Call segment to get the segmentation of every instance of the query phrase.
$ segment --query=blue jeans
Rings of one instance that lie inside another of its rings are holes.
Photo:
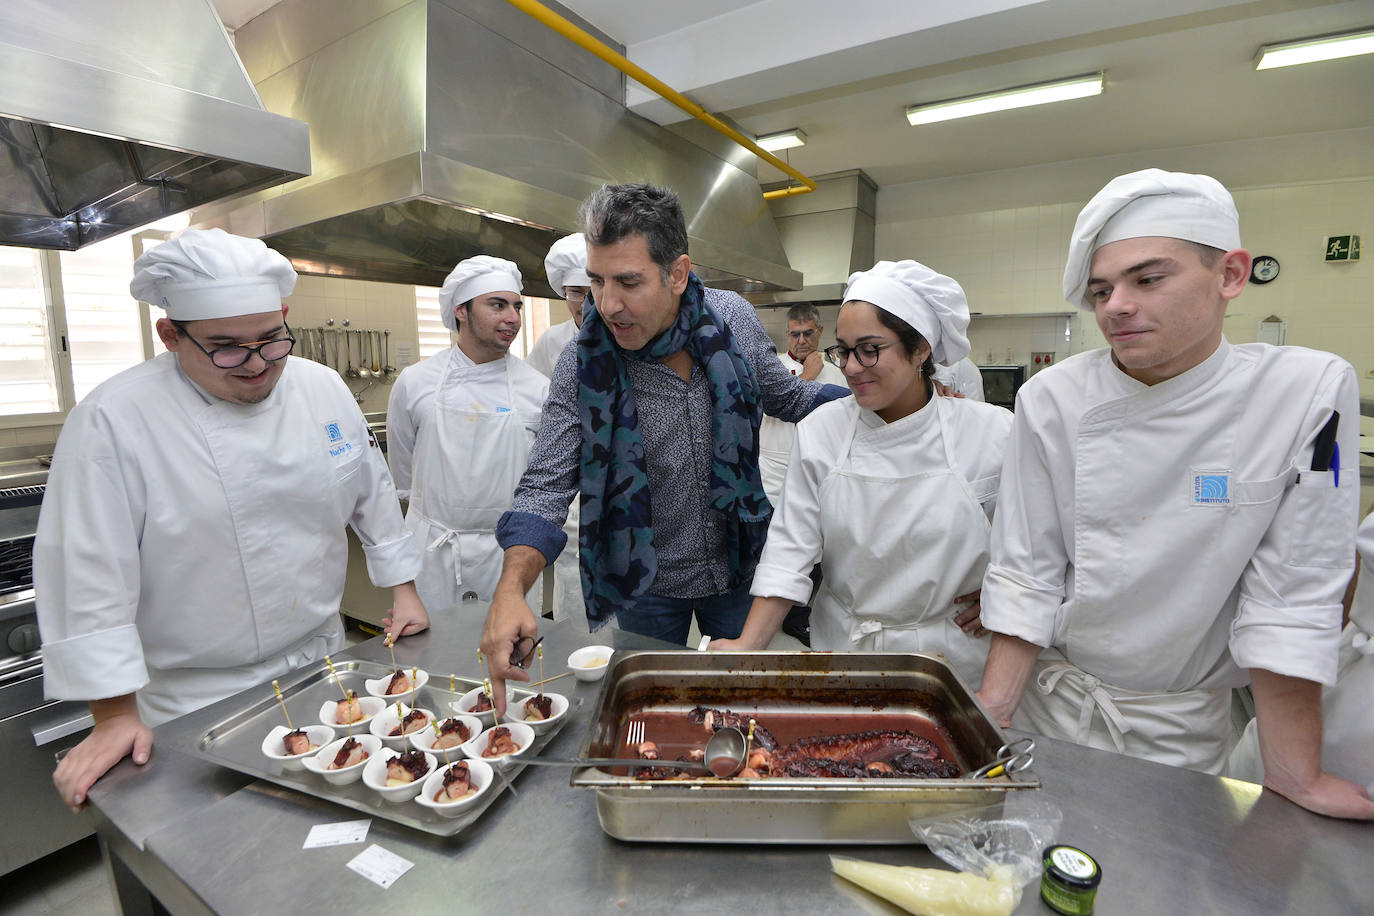
[[[714,638],[736,638],[740,635],[752,602],[747,582],[732,592],[697,598],[674,598],[652,595],[641,596],[632,608],[617,610],[617,618],[620,629],[686,646],[693,614],[695,614],[701,632]]]

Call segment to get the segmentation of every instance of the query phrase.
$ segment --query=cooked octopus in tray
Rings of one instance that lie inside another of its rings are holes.
[[[412,750],[403,754],[390,758],[387,762],[387,771],[386,786],[391,787],[412,783],[426,775],[428,771],[428,764],[423,753],[416,750]]]
[[[432,745],[434,749],[447,749],[456,747],[468,741],[472,736],[471,730],[460,720],[450,717],[439,723],[439,733]]]
[[[336,722],[341,725],[356,723],[365,717],[356,691],[349,691],[348,696],[344,699],[337,701]]]
[[[357,739],[350,737],[341,745],[332,762],[328,765],[327,769],[342,769],[353,766],[366,760],[368,756],[368,752]]]
[[[963,772],[957,763],[947,758],[934,740],[909,729],[884,727],[844,733],[807,736],[785,744],[776,739],[765,721],[754,715],[753,740],[742,778],[781,777],[857,778],[956,778]],[[648,780],[691,778],[710,775],[703,759],[705,742],[718,729],[733,726],[748,734],[750,716],[722,709],[699,706],[685,714],[685,722],[700,728],[696,735],[701,747],[690,747],[676,759],[682,762],[702,762],[702,770],[677,770],[648,765],[635,771],[635,779]],[[655,741],[645,741],[629,747],[631,753],[647,761],[662,759],[662,751]],[[691,735],[672,728],[672,737],[680,736],[691,742]]]
[[[385,690],[385,694],[389,696],[401,694],[410,692],[412,688],[411,676],[402,670],[398,669],[393,672],[392,677]]]
[[[399,724],[390,730],[389,735],[395,737],[411,734],[427,727],[428,723],[428,715],[420,709],[413,709],[401,719]]]
[[[304,730],[296,729],[283,736],[283,743],[285,754],[289,756],[301,755],[318,748],[311,743],[308,735]]]
[[[553,714],[553,703],[550,697],[542,693],[537,696],[531,697],[524,702],[525,717],[526,721],[542,721],[551,718]]]
[[[452,764],[446,769],[443,776],[441,789],[435,794],[434,800],[441,803],[457,801],[474,793],[477,789],[473,782],[468,766],[462,762]]]
[[[520,748],[511,733],[510,729],[504,726],[492,728],[488,733],[487,746],[481,751],[481,756],[485,758],[494,758],[508,755],[518,752]]]

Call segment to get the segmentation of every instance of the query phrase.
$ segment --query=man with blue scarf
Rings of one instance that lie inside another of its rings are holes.
[[[582,205],[591,288],[575,347],[564,349],[556,366],[540,429],[510,511],[500,521],[496,534],[506,557],[482,640],[497,690],[507,675],[525,679],[507,660],[536,634],[537,623],[523,596],[545,565],[557,557],[566,539],[561,528],[573,495],[580,491],[581,580],[589,624],[595,628],[615,618],[624,629],[685,644],[693,614],[705,635],[737,637],[750,607],[749,587],[771,513],[758,471],[758,430],[763,412],[794,423],[820,404],[849,394],[845,388],[805,381],[784,370],[751,305],[736,293],[705,288],[691,270],[685,221],[675,192],[645,184],[602,187]]]

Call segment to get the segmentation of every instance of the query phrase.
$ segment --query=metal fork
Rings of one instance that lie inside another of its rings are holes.
[[[627,745],[632,748],[645,740],[645,724],[643,720],[631,720],[627,728]]]

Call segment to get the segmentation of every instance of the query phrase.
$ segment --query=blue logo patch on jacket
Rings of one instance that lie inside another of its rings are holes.
[[[1192,475],[1192,501],[1195,505],[1216,506],[1229,506],[1232,502],[1229,487],[1230,476],[1228,472],[1197,472]]]

